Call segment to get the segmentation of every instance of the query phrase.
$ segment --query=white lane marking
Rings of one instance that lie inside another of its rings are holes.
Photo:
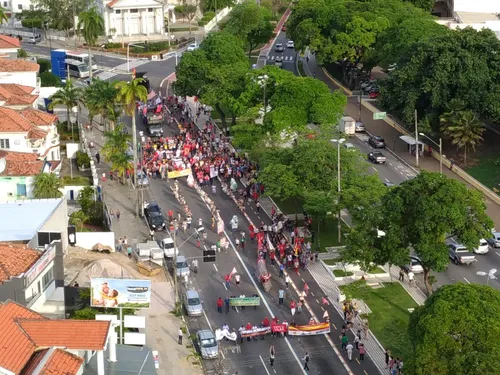
[[[214,262],[213,264],[214,269],[215,267],[216,272],[218,272],[218,270]]]
[[[314,294],[311,290],[310,294],[314,297]]]
[[[495,252],[497,256],[500,256],[500,253],[496,252]]]
[[[257,285],[246,265],[238,252],[235,247],[231,239],[227,233],[224,229],[224,233],[226,237],[238,259],[242,265],[248,276],[254,286],[265,306],[274,319],[275,315],[272,311],[267,301],[264,297],[260,289]],[[284,339],[288,347],[295,359],[297,363],[302,371],[302,374],[307,375],[306,371],[303,369],[302,364],[294,349],[292,347],[288,338],[289,337],[285,337]]]
[[[222,354],[223,359],[225,359],[225,356],[223,351],[221,351],[221,356]]]
[[[264,367],[266,371],[267,375],[270,375],[270,373],[267,368],[261,355],[259,355],[260,361],[261,359],[262,364]]]
[[[226,286],[225,282],[222,282],[223,285],[227,292],[228,288]]]
[[[203,314],[211,331],[213,332],[213,330],[207,315],[206,314],[206,313],[203,309]]]
[[[469,284],[470,284],[470,280],[469,282],[464,276],[463,279]]]
[[[386,178],[385,179],[386,182],[390,182],[390,180]]]
[[[238,314],[239,313],[239,309],[238,311],[237,306],[235,306],[235,310]]]

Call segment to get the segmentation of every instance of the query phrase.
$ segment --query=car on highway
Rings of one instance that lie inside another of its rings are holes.
[[[486,240],[489,245],[494,248],[500,248],[500,232],[493,232],[492,235],[494,235],[490,238]]]
[[[355,124],[355,132],[365,132],[366,130],[365,125],[360,121],[356,121]]]
[[[410,256],[410,260],[409,263],[402,266],[403,271],[408,274],[410,271],[414,273],[415,274],[424,272],[423,268],[421,264],[421,260],[418,257],[414,256]]]
[[[294,48],[294,41],[290,40],[289,40],[286,45],[287,48]]]
[[[476,254],[487,254],[489,251],[489,247],[488,242],[484,239],[480,239],[479,244],[478,246],[473,249],[473,252]]]
[[[384,185],[389,188],[395,186],[395,184],[389,181],[386,181],[385,183],[384,181]]]
[[[275,66],[277,66],[281,68],[283,65],[283,56],[276,56],[275,61]]]
[[[370,162],[380,164],[384,164],[386,161],[386,157],[381,153],[383,152],[376,151],[375,152],[371,152],[367,154],[367,157]]]
[[[196,333],[196,336],[200,351],[200,353],[203,359],[214,359],[218,357],[219,353],[219,349],[217,341],[212,331],[208,330],[201,330]]]
[[[187,52],[191,52],[199,48],[199,45],[197,43],[193,43],[189,45],[188,44],[187,51]]]
[[[375,148],[385,148],[386,146],[385,139],[380,136],[374,136],[370,137],[368,142],[370,146],[371,146]]]
[[[468,250],[465,245],[461,244],[454,239],[450,238],[446,240],[447,247],[448,245],[449,255],[450,259],[457,265],[462,264],[470,265],[472,263],[476,261],[475,255]]]
[[[283,44],[279,43],[275,45],[275,52],[282,52],[284,51],[284,47]]]
[[[29,39],[29,43],[34,44],[40,43],[41,41],[41,36],[40,34],[36,34],[32,36]]]
[[[199,316],[203,315],[203,307],[198,292],[195,290],[189,290],[184,293],[183,298],[183,304],[188,316]]]

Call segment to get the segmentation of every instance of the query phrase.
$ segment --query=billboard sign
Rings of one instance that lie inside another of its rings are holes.
[[[125,279],[91,278],[91,306],[95,307],[118,308],[150,308],[151,304],[151,280]]]

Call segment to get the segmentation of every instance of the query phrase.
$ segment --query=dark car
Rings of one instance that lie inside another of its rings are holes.
[[[376,151],[368,153],[367,157],[370,162],[374,163],[383,164],[386,162],[386,157],[381,153],[383,152]]]
[[[155,202],[150,202],[145,205],[145,214],[147,215],[150,213],[161,213],[161,209],[157,203]]]
[[[166,224],[163,216],[162,213],[158,212],[149,212],[149,213],[145,215],[149,225],[153,230],[158,231],[164,230],[166,228]]]
[[[369,145],[370,145],[375,148],[385,148],[386,146],[384,138],[383,138],[379,136],[373,136],[369,138]]]
[[[284,47],[283,44],[279,43],[277,44],[276,44],[275,48],[275,52],[282,52],[284,51]]]

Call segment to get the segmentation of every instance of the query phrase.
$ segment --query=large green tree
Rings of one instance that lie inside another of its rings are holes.
[[[500,360],[500,342],[498,338],[500,334],[500,292],[490,287],[476,284],[463,284],[459,283],[442,287],[426,300],[425,305],[417,308],[410,316],[409,331],[412,352],[411,357],[404,361],[410,374],[419,375],[474,375],[478,374],[491,375],[498,375],[498,364]]]
[[[249,64],[243,48],[242,42],[236,37],[228,32],[223,31],[210,33],[197,50],[184,54],[182,59],[176,68],[176,81],[174,89],[177,94],[185,96],[198,96],[203,103],[210,105],[218,112],[224,128],[227,127],[226,117],[232,115],[232,123],[236,124],[236,115],[232,109],[244,88],[245,76],[249,70]]]
[[[85,90],[83,97],[84,103],[89,112],[89,118],[92,123],[95,116],[100,115],[103,121],[105,129],[114,130],[114,124],[119,118],[120,113],[117,108],[118,102],[118,90],[116,86],[116,82],[112,82],[107,80],[105,81],[95,78]]]
[[[33,182],[33,192],[34,198],[39,199],[60,198],[63,194],[61,190],[63,186],[61,179],[52,173],[41,173],[36,175]]]
[[[43,17],[43,22],[48,24],[49,27],[59,30],[63,30],[69,37],[69,31],[76,28],[74,20],[79,14],[86,11],[89,7],[89,0],[76,0],[69,2],[65,0],[35,0],[33,5],[36,8],[36,12]]]
[[[261,6],[254,1],[251,0],[247,0],[235,6],[234,6],[223,29],[229,32],[236,36],[244,42],[247,47],[249,57],[250,57],[252,50],[260,44],[267,42],[273,36],[273,27],[270,21],[272,14],[267,8]]]
[[[94,7],[79,14],[78,24],[77,26],[78,30],[82,33],[84,39],[88,47],[89,56],[90,56],[89,64],[90,80],[92,80],[92,63],[91,46],[95,45],[99,36],[104,34],[105,28],[104,24],[104,20],[100,12]]]
[[[49,105],[49,109],[53,109],[58,105],[62,105],[66,106],[67,122],[67,126],[69,130],[70,126],[73,133],[73,124],[71,120],[70,113],[73,108],[78,106],[83,95],[82,89],[75,87],[72,80],[68,79],[65,85],[52,95],[50,104]]]

